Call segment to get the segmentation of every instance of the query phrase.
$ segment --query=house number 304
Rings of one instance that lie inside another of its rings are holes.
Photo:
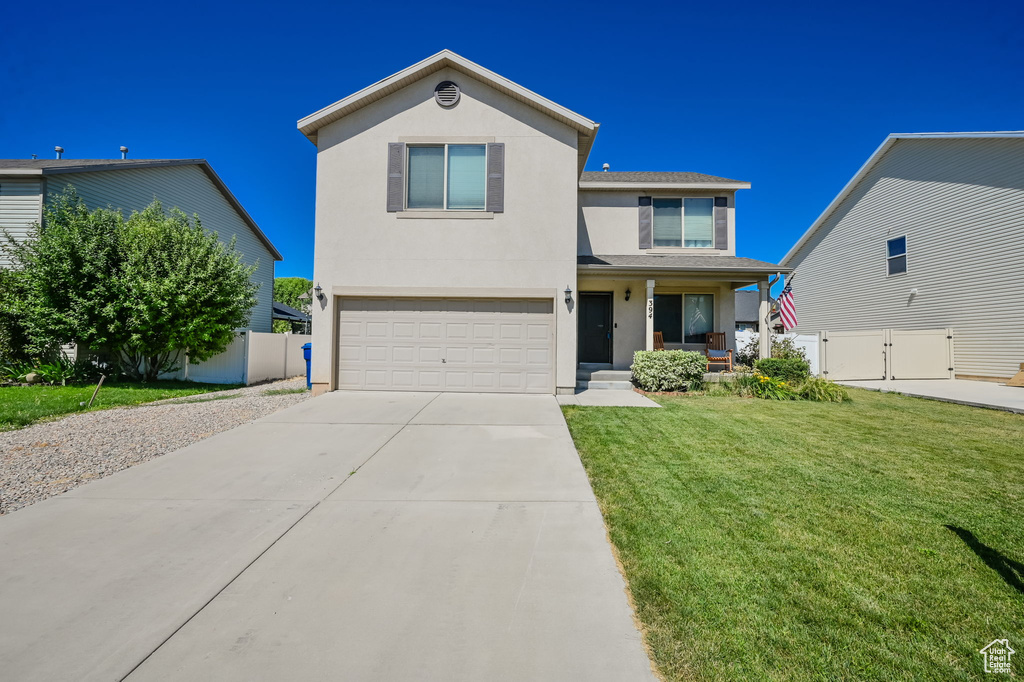
[[[648,318],[653,318],[653,312],[654,308],[653,304],[653,300],[649,299],[647,305],[647,314]]]

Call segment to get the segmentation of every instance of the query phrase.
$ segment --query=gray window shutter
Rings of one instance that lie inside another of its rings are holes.
[[[504,143],[487,143],[487,176],[485,209],[489,212],[501,213],[504,209]]]
[[[639,232],[639,249],[649,249],[653,248],[653,217],[652,198],[649,196],[641,196],[638,203],[639,211],[638,234]]]
[[[728,250],[728,197],[715,197],[714,204],[714,220],[715,248],[721,250]]]
[[[387,212],[399,212],[404,210],[405,176],[405,167],[406,147],[405,143],[388,143]]]

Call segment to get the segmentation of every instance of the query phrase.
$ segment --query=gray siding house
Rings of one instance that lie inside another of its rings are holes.
[[[34,223],[42,221],[42,209],[47,199],[71,185],[90,208],[111,207],[128,213],[144,209],[157,197],[167,209],[177,207],[189,215],[198,214],[205,228],[216,232],[225,241],[235,236],[236,245],[247,265],[258,264],[252,279],[259,284],[258,303],[252,312],[249,329],[260,332],[270,332],[272,325],[273,283],[275,262],[283,257],[204,159],[137,159],[103,160],[69,159],[42,160],[0,159],[0,228],[17,238],[25,238]],[[0,253],[0,267],[9,265]]]
[[[889,136],[782,260],[782,264],[795,270],[792,280],[801,333],[869,329],[953,329],[954,371],[958,377],[992,379],[1010,378],[1024,360],[1024,131],[1003,132],[895,134]]]
[[[313,304],[313,392],[337,389],[573,393],[579,364],[626,370],[636,350],[653,348],[654,332],[661,331],[668,348],[704,349],[708,332],[723,332],[735,348],[734,290],[753,284],[761,286],[759,304],[767,315],[767,283],[779,266],[737,256],[735,193],[751,186],[746,182],[695,172],[584,172],[599,124],[446,49],[300,120],[297,128],[318,148],[314,277],[322,295]]]

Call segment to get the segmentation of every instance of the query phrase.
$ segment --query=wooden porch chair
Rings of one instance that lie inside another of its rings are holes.
[[[726,334],[723,332],[710,332],[706,334],[706,343],[705,354],[707,361],[707,371],[711,371],[711,364],[724,365],[721,371],[732,372],[733,351],[727,348]]]
[[[663,338],[663,333],[659,331],[655,331],[653,334],[653,349],[656,351],[661,351],[665,350]]]

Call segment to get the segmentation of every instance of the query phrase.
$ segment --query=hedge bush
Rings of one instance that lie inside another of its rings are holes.
[[[705,355],[692,351],[670,350],[668,351],[636,351],[631,369],[635,380],[640,387],[648,391],[674,391],[698,388],[703,382],[703,377],[707,367]]]
[[[809,363],[804,360],[793,358],[789,359],[775,358],[757,360],[754,365],[756,370],[766,376],[782,380],[792,384],[800,384],[808,377],[810,372]]]
[[[825,378],[808,378],[798,389],[798,393],[799,397],[805,400],[821,402],[834,402],[838,403],[850,400],[849,394],[845,388],[826,379]]]

